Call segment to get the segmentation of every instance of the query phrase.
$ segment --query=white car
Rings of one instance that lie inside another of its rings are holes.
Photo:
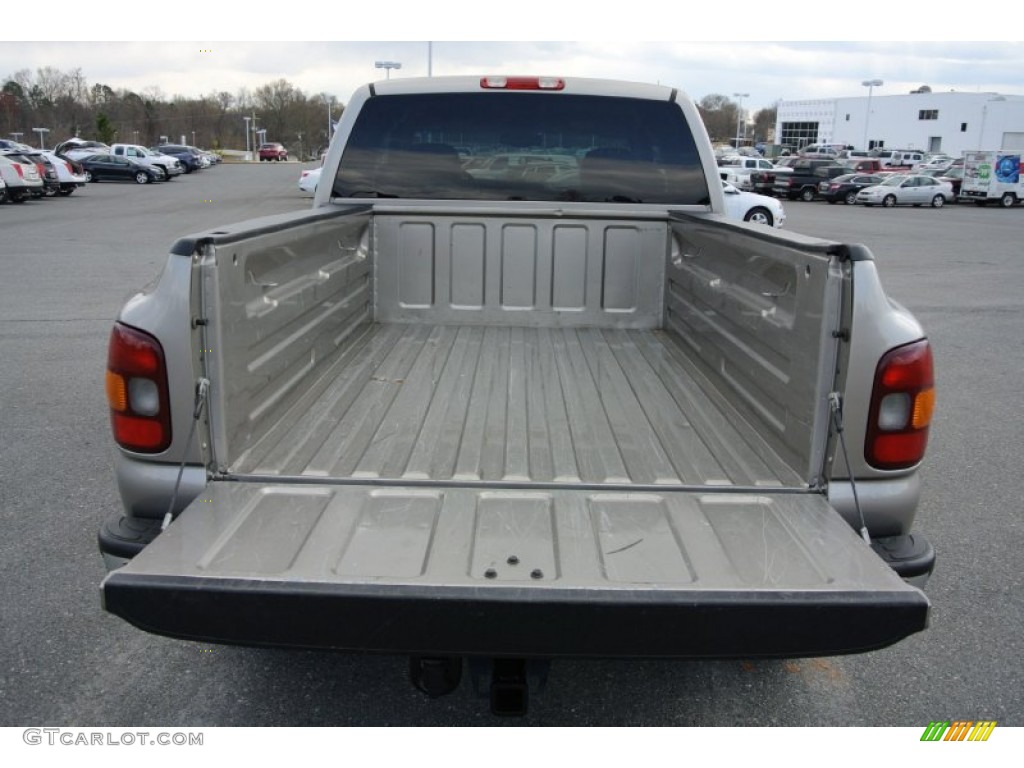
[[[69,196],[75,189],[86,185],[86,178],[84,174],[76,174],[71,164],[51,150],[43,150],[42,154],[48,157],[56,170],[60,187],[57,193],[63,196]]]
[[[775,198],[753,193],[741,191],[729,183],[723,183],[723,189],[727,216],[737,220],[781,228],[785,220],[785,213],[781,202]]]
[[[314,168],[316,169],[302,170],[298,184],[299,189],[304,192],[315,193],[321,174],[321,168]]]
[[[940,181],[930,176],[915,174],[895,174],[886,178],[881,184],[864,188],[857,195],[856,202],[867,206],[880,205],[886,207],[901,205],[921,206],[926,204],[937,208],[954,200],[952,185],[947,181]]]
[[[33,196],[40,196],[45,185],[34,163],[21,160],[17,153],[9,154],[0,151],[0,174],[6,185],[7,199],[14,203],[21,203]]]

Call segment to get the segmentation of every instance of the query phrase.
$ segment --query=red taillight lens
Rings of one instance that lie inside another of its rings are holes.
[[[480,83],[481,88],[490,89],[519,90],[563,90],[565,86],[564,80],[560,78],[548,77],[521,77],[489,76],[481,78]]]
[[[876,371],[865,448],[865,457],[869,464],[880,469],[905,469],[920,462],[926,450],[929,429],[935,401],[932,349],[927,341],[920,341],[891,350],[882,358]]]
[[[118,323],[112,329],[108,350],[106,389],[114,438],[124,449],[145,453],[157,453],[167,449],[171,441],[171,430],[166,369],[162,348],[155,338],[137,329]]]
[[[24,172],[22,167],[20,163],[14,163],[14,167],[17,173],[20,178],[24,179]]]

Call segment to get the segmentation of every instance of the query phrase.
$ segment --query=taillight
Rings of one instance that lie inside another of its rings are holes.
[[[111,412],[111,422],[114,438],[119,445],[128,450],[145,453],[160,453],[171,443],[171,429],[166,369],[162,348],[153,336],[131,327],[116,322],[110,337],[106,378],[106,393]]]
[[[565,86],[564,80],[560,78],[548,77],[523,77],[489,76],[481,78],[480,83],[481,88],[490,89],[521,90],[563,90]]]
[[[920,462],[925,453],[935,399],[933,361],[930,344],[923,340],[890,350],[881,360],[876,371],[865,448],[865,457],[869,464],[880,469],[905,469]]]
[[[22,165],[19,163],[14,163],[14,167],[16,171],[20,178],[24,179],[24,171]]]

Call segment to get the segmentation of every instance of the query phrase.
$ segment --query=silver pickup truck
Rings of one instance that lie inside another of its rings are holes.
[[[861,652],[886,646],[928,626],[929,602],[919,588],[932,570],[935,554],[925,538],[911,531],[934,397],[931,350],[917,321],[885,296],[867,249],[727,220],[712,147],[691,100],[670,87],[566,78],[462,77],[383,81],[358,90],[343,113],[311,210],[227,226],[178,240],[157,283],[125,305],[111,334],[107,382],[123,507],[100,531],[100,546],[112,569],[101,586],[105,608],[146,631],[211,642],[410,654],[414,683],[434,696],[457,685],[464,659],[493,660],[490,691],[495,712],[522,711],[532,661],[564,657],[788,657]],[[545,157],[498,173],[491,158],[512,153]]]

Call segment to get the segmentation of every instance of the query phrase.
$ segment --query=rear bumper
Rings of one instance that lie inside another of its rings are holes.
[[[471,655],[532,657],[701,658],[760,657],[800,657],[861,652],[888,646],[928,626],[928,601],[919,593],[873,594],[869,599],[854,593],[733,594],[714,591],[698,592],[532,589],[497,590],[459,587],[428,587],[362,584],[335,585],[272,581],[242,583],[228,579],[167,576],[158,583],[137,574],[113,572],[104,584],[105,608],[147,631],[185,639],[247,645],[282,646],[429,655]]]

